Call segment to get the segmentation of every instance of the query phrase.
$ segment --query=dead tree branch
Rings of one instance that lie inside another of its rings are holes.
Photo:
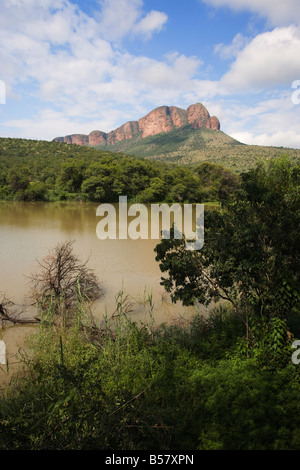
[[[10,311],[17,305],[15,303],[3,297],[3,298],[0,304],[0,321],[2,325],[7,322],[9,323],[18,324],[36,324],[40,322],[40,319],[36,317],[31,319],[27,319],[21,318],[20,317],[24,311],[23,307],[21,311],[22,312],[14,312]]]
[[[74,241],[69,241],[58,245],[46,256],[40,261],[38,261],[38,270],[30,276],[31,290],[31,296],[38,306],[48,309],[51,305],[58,314],[72,309],[79,300],[92,301],[103,295],[103,291],[95,275],[87,266],[87,262],[82,263],[73,251],[73,245]]]

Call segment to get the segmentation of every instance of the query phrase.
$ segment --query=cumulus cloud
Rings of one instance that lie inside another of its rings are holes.
[[[112,129],[115,121],[119,119],[122,113],[112,108],[107,110],[107,115],[102,117],[97,116],[94,120],[90,120],[84,123],[80,117],[75,118],[49,108],[45,108],[37,113],[36,115],[30,118],[14,119],[10,119],[4,123],[8,133],[11,128],[14,132],[14,136],[19,137],[25,137],[31,134],[33,127],[34,129],[34,139],[47,140],[51,140],[56,137],[76,133],[81,133],[88,134],[94,129],[101,129],[108,132]]]
[[[222,43],[217,44],[214,49],[215,54],[218,54],[221,58],[225,60],[227,59],[231,59],[235,58],[242,49],[246,46],[249,41],[250,40],[241,33],[237,33],[230,44],[226,44]]]
[[[265,18],[274,26],[285,26],[292,23],[300,23],[300,17],[299,0],[200,0],[207,4],[214,7],[228,7],[236,11],[248,11],[259,15]]]
[[[294,105],[291,99],[291,90],[285,90],[280,92],[276,92],[267,99],[262,97],[258,97],[250,103],[240,102],[229,97],[218,100],[218,102],[212,101],[207,102],[208,108],[218,116],[221,122],[222,130],[239,141],[245,144],[300,148],[299,121],[299,106]]]
[[[147,38],[150,38],[154,32],[160,32],[163,27],[168,20],[168,16],[163,12],[155,11],[153,10],[138,22],[134,29],[137,34],[143,35]]]
[[[143,16],[143,0],[104,0],[100,2],[101,9],[95,19],[88,16],[68,0],[46,0],[42,3],[37,0],[3,0],[4,4],[0,21],[0,60],[5,66],[1,72],[1,78],[10,89],[21,82],[31,85],[31,92],[44,100],[51,101],[58,105],[63,105],[66,113],[81,103],[84,112],[88,105],[91,113],[106,100],[113,97],[118,100],[127,99],[128,104],[137,98],[136,92],[139,88],[131,84],[137,79],[131,76],[130,65],[136,59],[105,38],[108,30],[115,40],[132,33],[149,38],[153,33],[159,31],[167,19],[167,14],[153,11]],[[145,58],[140,58],[140,63],[146,64]]]
[[[234,91],[257,89],[264,89],[291,83],[298,78],[300,69],[300,30],[294,25],[288,27],[276,28],[272,31],[257,35],[237,56],[230,69],[222,78],[220,82],[225,88]]]
[[[174,89],[178,88],[181,90],[193,87],[194,83],[192,79],[195,75],[201,65],[201,61],[196,57],[189,57],[175,53],[167,55],[166,61],[160,61],[146,57],[133,57],[129,58],[129,68],[132,78],[135,77],[141,82],[152,89]]]
[[[143,15],[143,0],[100,0],[101,9],[97,16],[99,23],[99,30],[104,38],[113,41],[118,41],[127,35],[138,35],[150,38],[154,32],[160,31],[168,18],[165,13],[153,10],[144,16]]]
[[[257,133],[246,131],[238,132],[234,132],[231,136],[240,142],[251,145],[282,147],[300,149],[300,135],[291,130],[283,131],[277,131],[277,132],[263,133],[259,132]]]
[[[68,0],[58,0],[41,2],[37,0],[3,0],[5,7],[0,21],[3,27],[0,31],[0,59],[6,66],[2,78],[7,84],[12,96],[13,89],[18,90],[22,99],[26,99],[26,95],[41,100],[41,105],[47,107],[51,105],[62,114],[52,120],[47,116],[37,113],[35,118],[38,124],[33,126],[36,137],[50,136],[46,129],[58,129],[55,136],[64,124],[67,132],[70,128],[69,123],[77,123],[78,115],[83,122],[90,120],[89,126],[94,127],[93,120],[98,119],[98,129],[108,131],[128,119],[138,119],[142,112],[148,112],[156,105],[177,103],[185,92],[193,89],[196,83],[195,76],[201,64],[201,59],[174,52],[158,60],[141,55],[135,56],[126,51],[119,41],[133,34],[139,37],[148,38],[155,32],[159,32],[167,20],[167,15],[153,10],[144,14],[142,0],[101,0],[98,14],[91,18]],[[30,129],[31,119],[11,119],[6,121],[5,128],[11,128],[14,123],[18,135],[26,137],[25,133]],[[120,119],[114,123],[109,116]],[[19,89],[22,82],[22,93]],[[41,115],[45,121],[41,123]]]

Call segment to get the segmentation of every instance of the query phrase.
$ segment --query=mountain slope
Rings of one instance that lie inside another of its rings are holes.
[[[89,135],[77,134],[55,138],[53,142],[72,144],[116,152],[120,152],[149,159],[161,160],[167,163],[184,164],[196,164],[202,161],[209,161],[220,164],[237,172],[245,171],[254,166],[259,159],[273,158],[283,154],[288,155],[294,160],[300,160],[300,149],[293,149],[278,147],[247,145],[239,142],[220,130],[220,123],[217,117],[211,116],[205,107],[200,103],[196,103],[185,110],[173,106],[169,107],[163,106],[155,109],[137,121],[129,121],[117,129],[107,134],[101,131],[92,131]]]
[[[300,161],[300,149],[292,149],[280,147],[275,147],[248,145],[239,142],[221,131],[216,132],[208,129],[198,129],[194,130],[187,128],[182,128],[171,132],[150,137],[140,140],[133,140],[122,142],[110,147],[110,150],[124,153],[149,159],[154,159],[168,163],[185,164],[193,165],[203,161],[208,161],[219,164],[236,172],[246,171],[254,166],[259,159],[266,159],[273,158],[283,155],[289,155],[292,160]]]
[[[294,149],[278,147],[247,145],[239,142],[221,131],[216,132],[208,129],[198,129],[194,130],[186,128],[171,131],[169,134],[161,134],[149,137],[142,140],[121,142],[111,147],[110,150],[117,152],[119,151],[131,155],[139,156],[145,158],[158,160],[167,163],[194,165],[203,161],[208,161],[219,164],[236,172],[246,171],[253,167],[261,159],[268,159],[275,158],[281,155],[289,155],[292,160],[296,161],[300,161],[300,149]]]

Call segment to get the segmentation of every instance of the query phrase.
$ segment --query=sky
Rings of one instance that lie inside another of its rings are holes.
[[[300,0],[44,0],[0,0],[0,136],[44,140],[75,133],[88,134],[94,130],[109,132],[128,121],[137,120],[159,106],[176,106],[186,109],[192,104],[199,102],[220,119],[222,131],[246,144],[269,145],[300,148]]]

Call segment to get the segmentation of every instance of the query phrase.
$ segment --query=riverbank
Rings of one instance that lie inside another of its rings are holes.
[[[289,360],[275,368],[266,362],[263,366],[254,356],[246,357],[237,348],[238,339],[244,335],[244,327],[230,309],[221,308],[207,319],[198,316],[180,325],[138,324],[119,314],[113,331],[108,324],[105,330],[78,329],[78,324],[66,329],[57,323],[55,327],[43,324],[31,343],[33,354],[27,364],[27,372],[16,386],[0,400],[0,450],[15,450],[185,450],[259,450],[300,449],[298,401],[300,389],[299,370]]]
[[[0,364],[0,395],[4,392],[6,387],[10,384],[12,379],[17,375],[22,366],[21,357],[22,359],[22,354],[26,354],[26,340],[29,336],[38,331],[37,327],[30,325],[10,325],[12,326],[0,327],[0,340],[4,341],[6,352],[6,364]]]

